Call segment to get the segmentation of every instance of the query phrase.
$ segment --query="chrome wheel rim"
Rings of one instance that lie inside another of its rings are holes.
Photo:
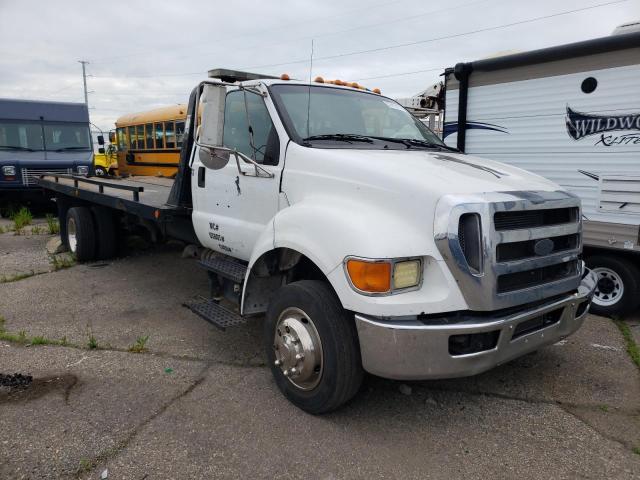
[[[598,280],[594,294],[593,301],[596,305],[605,307],[613,305],[620,301],[624,293],[624,285],[620,276],[613,270],[602,267],[598,267],[593,269],[597,276]]]
[[[275,365],[294,386],[302,390],[311,390],[316,387],[322,378],[323,368],[323,354],[321,341],[316,328],[310,317],[303,311],[294,307],[286,308],[280,315],[275,328],[273,345],[275,357]]]
[[[69,248],[72,253],[76,253],[77,243],[77,230],[75,221],[72,217],[68,219],[67,226],[67,236]]]

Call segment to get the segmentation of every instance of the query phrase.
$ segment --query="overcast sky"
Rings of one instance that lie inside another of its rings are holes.
[[[437,0],[333,0],[311,1],[276,0],[150,2],[133,0],[108,2],[0,0],[0,97],[68,101],[83,101],[81,66],[77,60],[87,60],[90,114],[93,123],[107,131],[119,115],[186,101],[191,88],[213,67],[240,69],[275,75],[287,72],[294,78],[308,78],[312,38],[314,45],[313,75],[359,82],[371,88],[380,87],[386,96],[409,97],[437,81],[444,67],[502,53],[529,50],[609,35],[616,26],[640,18],[640,0],[613,2],[609,0]]]

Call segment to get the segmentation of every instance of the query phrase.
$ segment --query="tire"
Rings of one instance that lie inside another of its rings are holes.
[[[66,241],[70,251],[75,255],[77,261],[82,262],[90,261],[95,259],[96,247],[95,227],[92,215],[90,209],[86,207],[73,207],[68,210],[66,218],[66,227],[65,231]]]
[[[601,254],[587,257],[586,262],[587,266],[595,272],[598,277],[598,281],[590,311],[596,314],[605,316],[624,315],[631,312],[640,305],[640,269],[628,258],[612,255]]]
[[[104,168],[100,166],[96,166],[94,170],[94,175],[97,176],[106,176],[107,174],[107,172]]]
[[[351,399],[359,390],[363,376],[358,338],[353,316],[343,309],[337,297],[328,284],[315,280],[303,280],[281,287],[269,305],[264,326],[264,337],[267,359],[278,388],[294,405],[311,414],[322,414],[336,409]],[[315,336],[315,349],[304,348]],[[302,360],[298,360],[294,353],[304,351]],[[299,338],[297,343],[285,343],[292,338]],[[297,370],[295,375],[291,375],[288,369]]]
[[[117,227],[114,215],[111,209],[94,205],[91,209],[93,216],[95,226],[96,246],[95,258],[99,260],[106,260],[114,258],[117,254],[118,241],[117,240]]]

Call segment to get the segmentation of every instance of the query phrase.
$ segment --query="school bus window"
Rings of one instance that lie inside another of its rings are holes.
[[[177,147],[181,147],[182,145],[184,133],[185,123],[184,121],[176,121],[175,126],[176,124],[176,139]]]
[[[137,149],[143,149],[144,147],[144,126],[142,125],[137,125],[136,128],[137,139],[136,146]]]
[[[165,138],[166,148],[175,148],[175,135],[174,122],[166,122],[164,123],[165,133]]]
[[[117,140],[118,148],[123,151],[126,147],[126,142],[125,129],[123,128],[118,128],[116,132],[117,132]]]
[[[135,137],[136,139],[135,132],[135,127],[131,126],[128,127],[129,147],[130,149],[134,149],[136,148],[136,144]]]
[[[164,141],[163,124],[161,123],[155,123],[154,126],[155,141],[156,149],[163,149],[164,147]]]
[[[145,149],[153,149],[154,147],[154,140],[153,135],[152,124],[146,124],[145,127]]]

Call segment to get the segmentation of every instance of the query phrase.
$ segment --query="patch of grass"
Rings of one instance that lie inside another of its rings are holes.
[[[0,279],[0,284],[4,283],[8,283],[17,281],[34,276],[36,272],[32,270],[32,271],[25,273],[20,273],[13,275],[7,276],[3,275]]]
[[[41,335],[32,337],[29,337],[26,332],[22,330],[16,334],[15,333],[7,332],[5,327],[6,321],[4,317],[0,316],[0,340],[15,343],[33,345],[57,345],[64,346],[69,345],[65,336],[60,340],[53,340]]]
[[[609,410],[609,409],[608,405],[604,405],[603,403],[603,405],[599,405],[598,407],[601,411],[606,412],[610,411]]]
[[[50,255],[50,261],[51,265],[54,271],[65,269],[74,266],[76,262],[74,257],[69,254],[64,254],[60,255]]]
[[[14,230],[16,234],[20,234],[25,226],[32,224],[33,216],[27,207],[22,207],[10,217],[14,224]]]
[[[58,234],[60,230],[58,219],[51,214],[47,214],[46,217],[48,232],[50,234]]]
[[[633,335],[628,325],[624,321],[620,320],[614,320],[620,331],[621,332],[625,342],[627,352],[634,363],[640,370],[640,349],[634,340]]]
[[[128,349],[129,352],[136,353],[143,353],[148,351],[147,347],[146,349],[146,344],[149,338],[149,335],[145,336],[141,336],[137,338],[135,343],[131,346]]]
[[[39,225],[35,225],[31,227],[30,233],[33,235],[39,235],[45,232],[44,228]]]
[[[90,471],[93,467],[93,462],[91,462],[91,460],[85,458],[81,458],[80,461],[80,465],[77,473],[81,473]]]
[[[632,448],[633,453],[638,454],[636,455],[640,455],[640,447],[637,446]]]

